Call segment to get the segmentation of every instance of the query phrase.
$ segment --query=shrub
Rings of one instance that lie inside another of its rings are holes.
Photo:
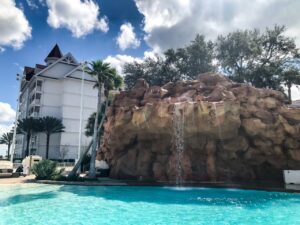
[[[36,179],[39,180],[56,180],[60,178],[62,173],[65,170],[63,169],[59,170],[58,171],[56,162],[54,162],[50,160],[43,160],[38,163],[34,165],[33,164],[32,171],[35,176],[36,174]]]

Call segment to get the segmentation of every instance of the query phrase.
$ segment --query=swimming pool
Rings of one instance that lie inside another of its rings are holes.
[[[63,186],[32,184],[26,184],[12,187],[8,186],[0,186],[0,225],[41,224],[107,224],[111,225],[118,224],[217,224],[284,224],[300,224],[300,194],[230,189],[194,188],[186,188],[142,187],[96,187],[74,186]]]

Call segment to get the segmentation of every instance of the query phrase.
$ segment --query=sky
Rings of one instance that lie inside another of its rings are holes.
[[[160,53],[169,48],[181,47],[192,41],[197,33],[203,34],[208,38],[213,40],[220,34],[224,34],[237,29],[263,28],[277,24],[288,26],[286,34],[295,39],[298,46],[300,46],[300,0],[254,0],[250,1],[238,0],[106,0],[0,0],[0,113],[0,135],[10,130],[15,117],[19,84],[16,80],[16,74],[21,74],[24,66],[33,66],[37,63],[42,64],[47,54],[57,42],[63,53],[71,52],[78,61],[88,61],[98,59],[102,59],[114,66],[121,72],[123,63],[140,60],[155,53]],[[294,86],[293,91],[294,100],[300,98],[299,90]],[[0,156],[4,150],[4,146],[0,146]]]

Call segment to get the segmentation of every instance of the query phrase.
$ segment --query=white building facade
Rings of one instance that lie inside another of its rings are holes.
[[[17,119],[31,117],[40,118],[46,116],[51,116],[60,119],[65,127],[65,132],[53,134],[51,136],[49,148],[49,159],[65,160],[68,159],[77,159],[79,154],[88,144],[91,138],[84,135],[85,128],[88,119],[92,113],[96,112],[97,102],[97,89],[94,88],[95,82],[95,78],[82,71],[83,66],[77,62],[71,53],[63,55],[56,44],[45,60],[46,65],[40,65],[38,64],[34,67],[25,67],[21,81],[18,105]],[[45,157],[46,151],[46,135],[43,133],[38,133],[31,136],[30,147],[32,154],[36,154]],[[19,134],[15,134],[14,158],[21,158],[25,156],[26,140],[25,135]]]

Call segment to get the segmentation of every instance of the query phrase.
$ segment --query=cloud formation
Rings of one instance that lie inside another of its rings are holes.
[[[128,48],[136,48],[140,46],[140,40],[138,40],[134,31],[134,27],[130,24],[132,23],[123,23],[120,28],[120,32],[117,38],[117,43],[121,50],[124,50]]]
[[[0,123],[5,123],[14,121],[16,113],[14,109],[12,109],[11,105],[7,103],[0,102]]]
[[[92,0],[87,0],[83,1],[79,0],[47,0],[46,3],[48,7],[48,16],[47,21],[50,26],[56,29],[61,28],[65,28],[71,31],[73,36],[77,38],[85,36],[91,33],[95,30],[99,30],[106,33],[109,29],[108,25],[108,21],[106,17],[99,18],[100,12],[99,6]]]
[[[38,9],[38,6],[34,0],[26,0],[27,5],[32,9]]]
[[[31,38],[31,31],[32,29],[22,10],[16,7],[16,4],[14,0],[1,0],[0,3],[0,52],[3,51],[5,47],[12,47],[15,49],[19,49],[23,47],[25,41]]]
[[[213,39],[220,34],[224,34],[237,29],[255,28],[259,28],[263,29],[268,26],[273,26],[274,24],[285,25],[288,27],[287,33],[294,37],[297,37],[297,43],[300,44],[300,29],[299,25],[300,15],[298,12],[300,7],[300,1],[290,0],[271,0],[267,1],[263,0],[244,1],[238,0],[166,0],[162,1],[158,0],[135,0],[136,5],[140,13],[144,15],[143,29],[146,33],[145,39],[149,46],[153,48],[159,48],[163,50],[173,47],[181,47],[193,39],[197,33],[206,35],[208,38]]]
[[[108,57],[104,59],[104,62],[108,63],[117,70],[118,74],[123,75],[123,67],[125,64],[126,63],[131,63],[135,61],[140,62],[142,62],[142,60],[141,58],[137,58],[127,55],[121,55],[120,54],[113,56],[109,55]]]

